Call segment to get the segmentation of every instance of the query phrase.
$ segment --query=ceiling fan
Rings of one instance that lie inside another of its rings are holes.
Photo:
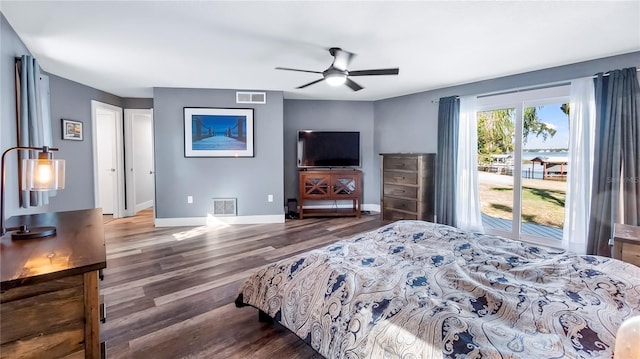
[[[322,78],[303,85],[295,89],[301,89],[317,83],[324,80],[331,86],[338,86],[345,84],[354,91],[358,91],[364,88],[349,78],[355,76],[388,75],[398,75],[399,68],[376,69],[364,70],[348,71],[347,66],[355,54],[341,49],[341,48],[334,47],[329,49],[330,54],[335,58],[330,67],[323,71],[317,71],[280,67],[275,68],[281,70],[304,72],[322,74]]]

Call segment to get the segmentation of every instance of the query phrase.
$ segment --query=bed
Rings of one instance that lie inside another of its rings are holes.
[[[611,258],[567,253],[563,251],[421,221],[398,221],[373,231],[267,265],[250,276],[241,288],[235,305],[255,307],[293,332],[326,358],[612,358],[616,331],[624,320],[640,313],[640,268]]]

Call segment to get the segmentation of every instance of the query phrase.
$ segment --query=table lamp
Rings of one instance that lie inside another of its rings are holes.
[[[9,231],[14,231],[11,235],[11,239],[25,239],[46,237],[51,236],[56,234],[56,228],[51,226],[45,227],[29,227],[25,225],[7,228],[5,225],[4,210],[5,193],[4,193],[6,177],[5,158],[8,153],[19,150],[32,151],[39,151],[38,158],[22,160],[22,178],[21,189],[24,191],[45,191],[63,189],[65,184],[64,172],[65,170],[65,160],[54,160],[51,151],[57,151],[57,148],[41,147],[11,147],[2,153],[1,164],[2,178],[0,184],[0,193],[2,196],[0,206],[0,215],[1,231],[0,236],[4,236]]]

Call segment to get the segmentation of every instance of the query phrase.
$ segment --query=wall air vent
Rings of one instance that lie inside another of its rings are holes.
[[[213,216],[237,216],[237,198],[214,198],[213,209]]]
[[[236,92],[236,103],[249,104],[266,104],[266,92]]]

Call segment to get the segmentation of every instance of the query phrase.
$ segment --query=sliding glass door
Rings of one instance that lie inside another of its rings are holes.
[[[568,107],[563,102],[553,101],[549,103],[541,103],[524,108],[521,161],[522,166],[521,203],[521,233],[533,236],[538,236],[562,240],[562,230],[564,226],[565,202],[567,189],[569,134]]]
[[[487,97],[479,100],[480,106],[477,117],[478,123],[478,189],[483,225],[486,232],[517,239],[528,239],[549,244],[559,243],[562,238],[562,230],[564,222],[564,208],[568,167],[569,130],[568,115],[568,86],[558,88],[538,90]]]
[[[501,108],[478,112],[478,190],[482,219],[484,227],[510,233],[513,229],[514,207],[514,178],[513,173],[514,167],[515,133],[516,125],[514,108]]]

